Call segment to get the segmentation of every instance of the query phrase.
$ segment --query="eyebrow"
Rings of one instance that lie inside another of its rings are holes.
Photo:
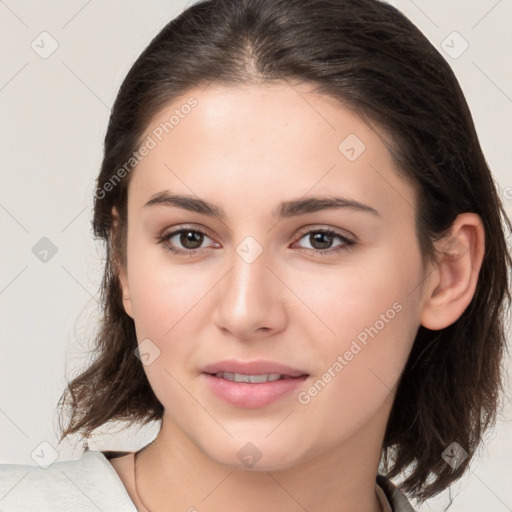
[[[380,216],[379,212],[370,206],[354,200],[333,196],[322,196],[320,197],[310,197],[281,202],[278,206],[272,213],[273,217],[282,218],[286,218],[324,210],[349,209],[371,214],[376,216]],[[157,205],[171,206],[206,215],[219,217],[221,219],[226,219],[226,214],[222,208],[194,196],[181,194],[170,194],[167,190],[153,195],[149,201],[143,207],[149,207]]]

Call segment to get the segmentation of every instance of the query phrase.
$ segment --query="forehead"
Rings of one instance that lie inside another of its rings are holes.
[[[280,81],[274,83],[248,84],[236,86],[225,86],[215,83],[202,88],[191,89],[160,110],[150,121],[144,135],[156,138],[158,143],[164,140],[170,143],[181,135],[185,138],[192,134],[204,143],[212,141],[220,148],[227,146],[233,148],[243,140],[243,149],[250,155],[254,150],[261,155],[262,144],[273,150],[266,153],[274,157],[292,147],[297,153],[299,140],[301,153],[316,152],[323,141],[324,149],[334,149],[335,158],[340,157],[338,144],[346,135],[353,134],[352,141],[361,140],[355,149],[358,154],[363,148],[364,140],[372,145],[372,152],[385,149],[380,139],[382,134],[369,126],[358,116],[332,97],[315,93],[313,84]],[[354,160],[357,155],[345,153],[346,158]]]
[[[313,84],[283,82],[268,84],[249,84],[235,87],[212,84],[205,88],[191,89],[159,111],[151,120],[142,138],[151,148],[138,164],[132,179],[130,195],[139,203],[164,189],[210,198],[243,200],[257,196],[255,203],[276,202],[286,197],[302,196],[310,191],[341,194],[379,204],[394,202],[393,208],[411,209],[414,202],[411,187],[398,175],[395,164],[384,142],[384,134],[374,126],[370,126],[352,111],[333,98],[315,93]]]

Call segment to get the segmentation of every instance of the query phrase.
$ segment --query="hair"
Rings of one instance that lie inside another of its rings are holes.
[[[68,384],[59,401],[60,408],[69,408],[69,418],[60,438],[77,433],[88,439],[94,430],[112,420],[144,424],[162,419],[164,408],[153,392],[138,358],[133,355],[137,345],[134,321],[124,311],[118,270],[126,261],[127,194],[131,173],[119,173],[130,161],[129,172],[137,166],[132,159],[154,114],[199,85],[213,83],[229,86],[285,80],[313,84],[317,93],[332,97],[389,136],[389,149],[399,173],[416,186],[416,232],[424,264],[436,261],[435,241],[447,236],[457,215],[466,211],[479,214],[486,234],[485,251],[474,297],[456,322],[436,332],[420,326],[400,381],[385,433],[382,457],[388,478],[407,473],[400,485],[405,492],[422,501],[442,491],[465,472],[486,431],[494,425],[503,383],[502,361],[506,345],[504,318],[506,306],[510,307],[510,260],[505,233],[512,230],[479,143],[471,113],[452,69],[422,33],[397,9],[378,0],[201,0],[165,25],[140,55],[124,79],[112,109],[104,144],[104,156],[97,182],[93,222],[94,234],[105,242],[106,259],[101,290],[102,317],[94,344],[95,359]],[[440,455],[455,440],[469,455],[455,470]],[[119,215],[117,227],[114,207]]]

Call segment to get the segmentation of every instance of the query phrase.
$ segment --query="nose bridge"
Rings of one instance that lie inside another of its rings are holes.
[[[267,267],[272,265],[270,252],[264,251],[262,246],[248,236],[234,250],[230,260],[230,269],[225,277],[219,290],[215,316],[218,326],[227,329],[240,338],[249,338],[256,334],[257,330],[263,327],[265,331],[276,329],[283,317],[279,300],[278,281]]]
[[[266,266],[268,258],[263,253],[255,254],[255,246],[243,241],[237,248],[232,258],[232,269],[229,276],[225,292],[226,304],[234,314],[243,315],[250,310],[254,313],[261,305],[264,292],[265,284],[268,280],[268,270]]]

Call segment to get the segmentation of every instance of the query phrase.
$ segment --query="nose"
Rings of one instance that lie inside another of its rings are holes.
[[[271,265],[272,255],[264,251],[252,262],[240,256],[237,252],[233,251],[229,269],[216,287],[215,304],[213,319],[218,328],[240,340],[247,340],[271,336],[284,329],[287,321],[286,309],[284,301],[285,295],[285,287],[282,282],[276,275],[275,265]]]

